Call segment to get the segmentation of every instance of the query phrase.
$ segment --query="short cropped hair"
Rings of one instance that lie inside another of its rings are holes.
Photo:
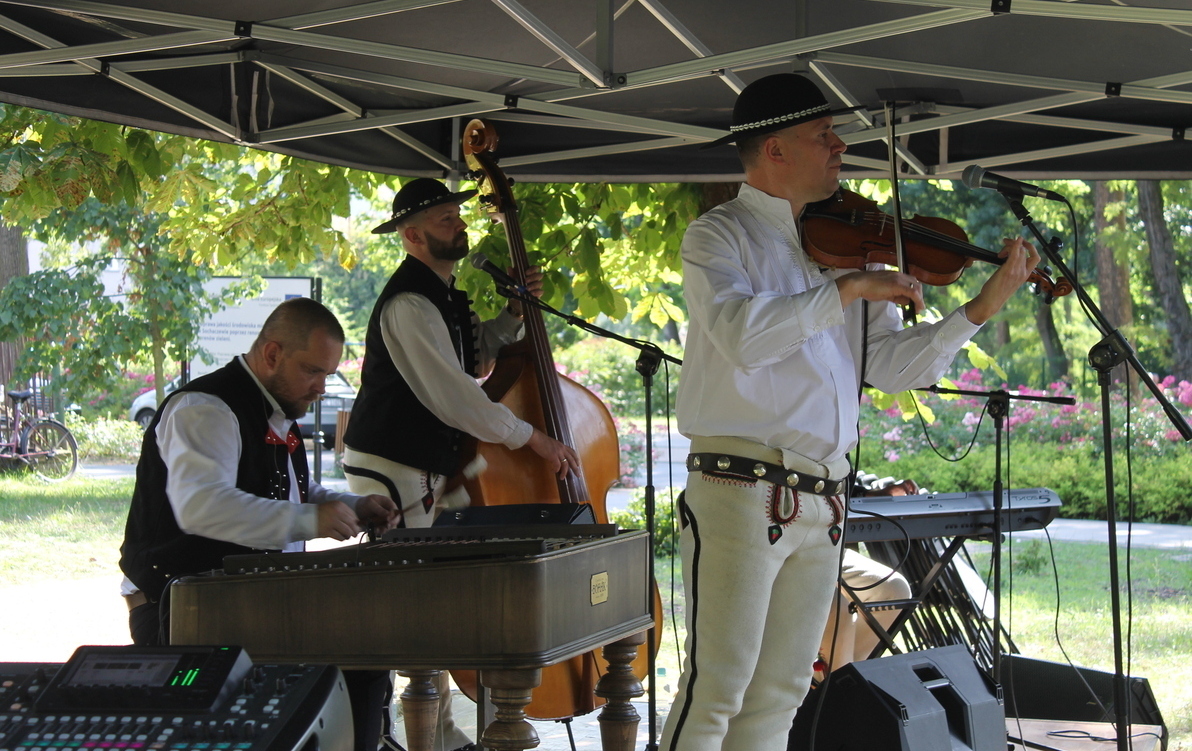
[[[774,131],[745,137],[737,141],[736,145],[739,159],[746,170],[752,168],[755,164],[763,145],[767,138],[774,134]]]
[[[345,341],[344,330],[334,314],[319,302],[307,297],[297,297],[285,301],[272,311],[264,323],[251,349],[256,350],[271,341],[279,342],[285,350],[300,351],[305,349],[314,330],[322,328],[341,344]]]

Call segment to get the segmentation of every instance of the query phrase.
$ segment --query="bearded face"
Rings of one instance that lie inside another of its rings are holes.
[[[457,261],[466,257],[469,251],[469,242],[465,230],[461,230],[451,239],[445,241],[427,231],[425,235],[428,251],[435,259],[445,261]]]

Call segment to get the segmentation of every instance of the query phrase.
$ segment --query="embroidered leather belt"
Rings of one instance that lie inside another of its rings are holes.
[[[774,484],[789,487],[800,492],[829,496],[840,494],[845,489],[845,480],[832,480],[807,474],[775,464],[745,457],[713,453],[692,453],[687,456],[686,466],[689,471],[696,471],[727,474],[743,477],[760,479]]]

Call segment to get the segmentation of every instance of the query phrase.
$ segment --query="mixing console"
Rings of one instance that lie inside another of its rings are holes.
[[[333,666],[297,665],[255,665],[239,647],[80,647],[68,664],[0,663],[0,751],[289,751],[305,746],[314,737],[319,751],[350,751],[353,740],[349,705],[340,670]]]

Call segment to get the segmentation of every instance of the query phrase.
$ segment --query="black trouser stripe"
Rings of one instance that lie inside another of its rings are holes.
[[[388,492],[390,498],[392,499],[399,509],[402,508],[401,498],[400,494],[390,478],[382,473],[370,469],[357,467],[345,464],[342,468],[344,473],[376,481],[384,486]],[[398,525],[400,527],[405,527],[404,513]]]
[[[698,678],[697,643],[698,604],[700,545],[699,527],[696,519],[685,502],[684,494],[680,493],[679,501],[680,515],[686,526],[690,526],[693,540],[689,623],[691,628],[688,635],[689,651],[687,656],[691,668],[686,685],[680,714],[671,737],[670,751],[674,751],[691,707],[691,698]]]

